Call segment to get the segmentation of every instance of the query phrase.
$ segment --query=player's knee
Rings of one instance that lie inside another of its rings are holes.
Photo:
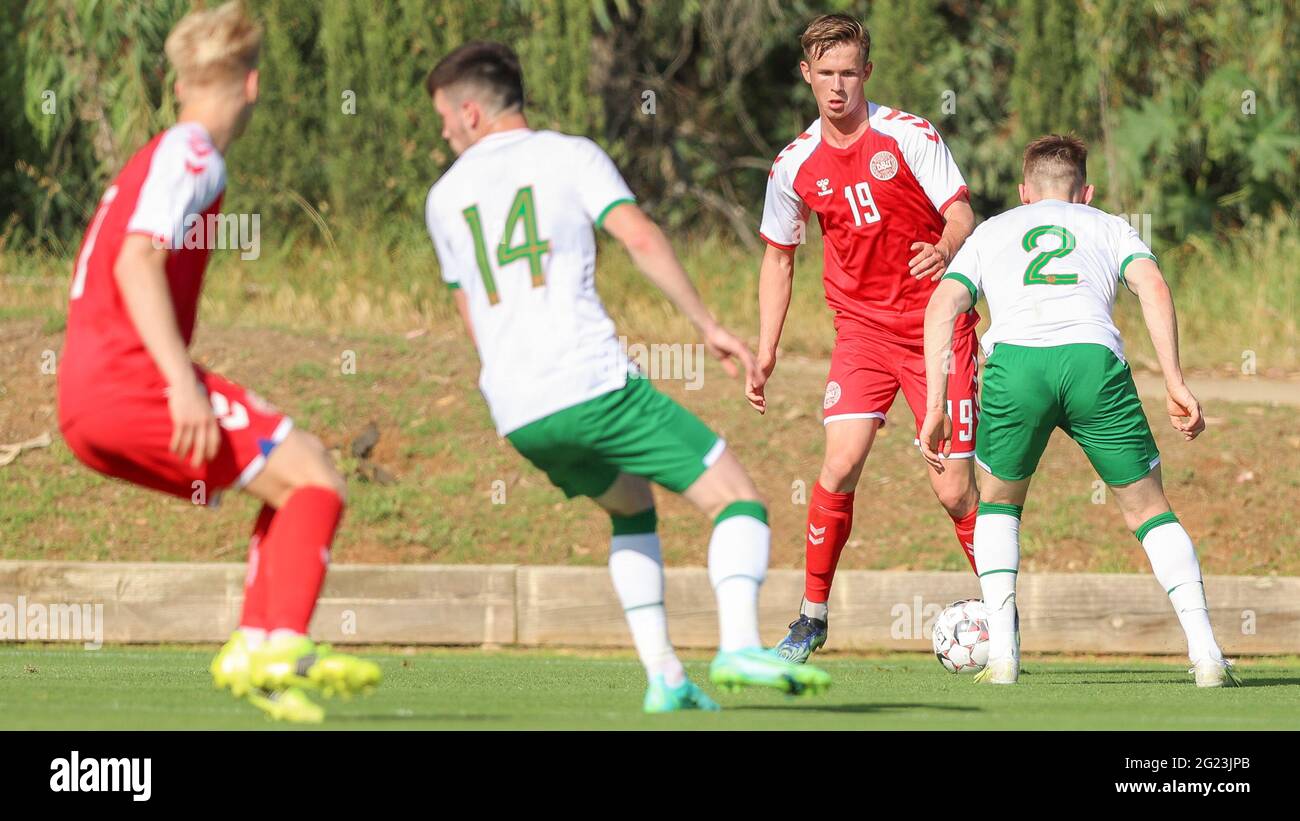
[[[645,499],[634,499],[625,497],[615,500],[606,500],[601,504],[611,516],[617,518],[630,518],[638,516],[648,511],[654,512],[654,505],[653,498]]]
[[[937,499],[952,518],[961,518],[967,515],[978,506],[979,497],[973,485],[968,483],[963,485],[953,485],[943,486],[935,489]]]
[[[1131,531],[1135,532],[1145,523],[1154,517],[1170,511],[1170,507],[1167,502],[1163,504],[1154,503],[1135,508],[1122,510],[1126,526]]]
[[[335,465],[322,441],[314,435],[303,433],[299,440],[301,448],[286,478],[293,490],[309,487],[318,487],[332,490],[342,499],[346,500],[346,481]]]
[[[733,470],[729,471],[726,482],[722,484],[718,498],[718,507],[719,511],[733,504],[743,502],[755,503],[766,507],[766,500],[763,499],[748,473],[737,459]]]
[[[600,505],[612,516],[621,517],[634,517],[654,508],[654,497],[649,482],[640,477],[629,474],[620,474],[610,489],[595,500]]]
[[[857,479],[861,472],[864,459],[858,458],[856,454],[841,452],[834,452],[826,454],[822,471],[822,476],[836,486],[825,488],[834,492],[845,492],[841,489],[847,485],[850,490],[856,483]]]

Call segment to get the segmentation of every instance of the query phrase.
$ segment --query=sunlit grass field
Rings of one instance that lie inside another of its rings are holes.
[[[630,653],[446,650],[365,652],[381,666],[385,679],[373,695],[346,702],[326,701],[326,729],[579,729],[956,730],[969,729],[1190,730],[1300,730],[1294,694],[1300,679],[1300,658],[1263,660],[1241,664],[1247,687],[1209,691],[1195,687],[1183,664],[1145,659],[1027,658],[1020,684],[1014,687],[976,686],[971,676],[947,674],[930,655],[908,654],[868,657],[833,655],[817,661],[834,677],[830,692],[818,697],[788,697],[766,689],[724,694],[707,684],[707,658],[696,655],[687,660],[688,673],[721,703],[722,712],[645,716],[640,709],[645,683],[640,665]],[[0,729],[251,729],[285,727],[269,721],[254,708],[212,688],[206,667],[213,648],[104,647],[97,652],[38,646],[0,647]]]

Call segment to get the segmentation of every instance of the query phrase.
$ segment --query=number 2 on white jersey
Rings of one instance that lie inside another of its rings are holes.
[[[114,184],[106,190],[101,200],[90,227],[81,253],[78,259],[72,284],[70,298],[74,300],[80,298],[84,293],[88,267],[88,261],[94,249],[99,231],[106,216],[109,207],[115,198],[119,188]]]
[[[858,182],[855,186],[845,186],[844,195],[848,201],[854,217],[856,227],[860,227],[865,224],[870,224],[880,221],[881,217],[875,203],[868,182]]]

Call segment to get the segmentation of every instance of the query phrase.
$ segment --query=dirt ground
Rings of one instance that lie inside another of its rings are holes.
[[[585,500],[568,501],[495,434],[476,384],[477,362],[469,344],[455,330],[396,329],[392,335],[334,336],[236,326],[202,326],[193,352],[200,362],[253,389],[326,441],[351,477],[350,507],[333,556],[343,562],[499,562],[604,564],[609,521]],[[8,319],[0,322],[0,443],[16,443],[49,433],[52,446],[27,450],[0,470],[0,559],[241,560],[257,504],[233,493],[214,511],[99,477],[77,463],[58,436],[55,377],[47,366],[61,348],[61,330],[37,319]],[[1192,380],[1206,407],[1211,430],[1187,445],[1171,431],[1157,395],[1158,375],[1140,378],[1164,462],[1164,477],[1176,511],[1195,540],[1208,573],[1300,574],[1296,535],[1300,492],[1300,433],[1294,424],[1300,381]],[[820,466],[823,444],[819,412],[827,364],[816,359],[783,358],[770,385],[771,411],[761,418],[744,404],[740,386],[710,362],[699,390],[686,390],[686,379],[658,383],[725,437],[749,469],[769,503],[774,535],[772,562],[777,567],[802,567],[806,498]],[[912,416],[900,399],[880,437],[859,486],[853,534],[842,567],[888,569],[964,569],[949,520],[933,497],[914,446]],[[1023,547],[1026,570],[1147,571],[1146,559],[1077,447],[1058,431],[1044,458],[1024,515]],[[702,566],[706,555],[709,524],[684,502],[662,492],[659,509],[667,563]],[[353,457],[350,446],[372,422],[380,437],[366,463]]]

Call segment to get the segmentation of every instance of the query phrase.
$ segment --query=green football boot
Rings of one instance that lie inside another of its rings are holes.
[[[316,643],[304,636],[268,641],[251,653],[249,679],[252,686],[271,691],[278,691],[296,687],[318,690],[324,695],[347,697],[360,693],[369,693],[378,685],[382,677],[380,669],[376,663],[349,655],[333,652],[329,645]]]
[[[250,653],[244,633],[237,629],[222,647],[212,661],[209,668],[215,686],[219,689],[228,690],[237,698],[242,697],[250,692],[251,686],[249,673]]]
[[[728,692],[735,692],[746,686],[770,687],[791,695],[815,695],[826,691],[832,682],[830,676],[818,668],[810,665],[796,663],[783,658],[776,651],[760,648],[750,648],[728,653],[719,652],[710,666],[710,679],[719,688]]]
[[[648,714],[654,714],[688,710],[719,711],[721,707],[688,679],[676,687],[669,687],[662,676],[656,676],[650,681],[643,704],[644,712]]]
[[[324,720],[324,709],[310,700],[303,690],[297,687],[290,687],[284,690],[272,691],[256,689],[249,692],[247,700],[273,720],[294,723],[307,723],[318,724]]]

